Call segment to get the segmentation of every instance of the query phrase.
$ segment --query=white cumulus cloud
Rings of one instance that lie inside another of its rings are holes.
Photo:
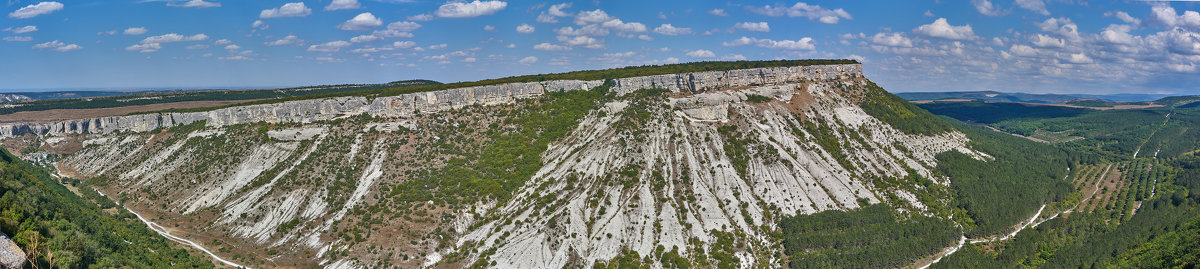
[[[269,25],[264,22],[265,21],[259,20],[255,20],[252,24],[252,28],[263,30],[265,30],[269,28]]]
[[[293,3],[287,3],[278,8],[268,9],[261,11],[259,17],[263,18],[298,17],[303,17],[311,14],[311,9],[305,6],[304,2],[295,2]]]
[[[1010,47],[1009,52],[1013,55],[1025,57],[1030,57],[1038,55],[1038,50],[1033,48],[1029,46],[1023,45],[1015,44]]]
[[[84,47],[74,44],[66,44],[57,40],[52,41],[44,43],[37,44],[32,47],[35,49],[50,49],[61,52],[64,52],[80,50]]]
[[[820,7],[819,5],[812,5],[802,2],[798,2],[791,6],[780,5],[756,7],[752,6],[747,8],[752,12],[763,15],[770,16],[806,17],[810,20],[816,20],[823,23],[830,24],[836,24],[842,19],[854,19],[849,13],[840,8],[832,10]]]
[[[528,64],[536,63],[538,62],[538,58],[533,56],[529,56],[519,60],[519,63]]]
[[[715,16],[728,16],[727,12],[723,9],[713,9],[708,12],[708,13]]]
[[[764,48],[792,50],[814,50],[815,46],[813,43],[813,39],[809,37],[805,37],[798,40],[777,40],[742,37],[729,42],[723,42],[722,45],[727,46],[737,46],[752,45]]]
[[[700,49],[699,50],[691,51],[685,54],[687,55],[687,56],[695,58],[710,58],[715,57],[715,53],[712,52],[712,51]]]
[[[334,0],[329,4],[324,9],[328,11],[348,9],[356,9],[361,8],[360,3],[356,0]]]
[[[359,35],[361,36],[357,36],[350,39],[350,42],[355,43],[372,42],[377,41],[382,39],[383,38],[373,35]]]
[[[167,3],[168,6],[183,7],[209,8],[210,7],[220,7],[222,4],[213,2],[208,2],[201,0],[192,0],[179,4],[172,2]]]
[[[1141,25],[1141,19],[1135,18],[1128,13],[1123,11],[1111,11],[1104,13],[1104,16],[1109,17],[1115,17],[1120,20],[1127,23],[1135,25]]]
[[[470,2],[453,2],[445,4],[439,7],[433,14],[439,17],[452,18],[468,18],[494,14],[495,13],[507,7],[507,3],[502,1],[482,1],[477,0]]]
[[[148,31],[146,28],[142,27],[131,27],[133,28],[128,28],[123,31],[123,34],[128,35],[141,35],[147,33]]]
[[[517,25],[516,30],[517,32],[523,34],[529,34],[534,32],[536,28],[528,24],[522,24],[518,26]]]
[[[189,36],[185,36],[180,34],[174,33],[171,33],[162,35],[147,37],[141,41],[142,44],[159,43],[181,42],[186,41],[197,41],[206,40],[210,37],[204,34],[197,34]]]
[[[387,29],[374,31],[372,35],[384,38],[393,38],[397,37],[406,38],[414,36],[411,32],[423,27],[419,23],[408,21],[401,21],[399,22],[395,22],[388,24]]]
[[[341,50],[339,49],[352,45],[348,42],[338,40],[340,41],[334,41],[316,45],[311,45],[307,50],[310,52],[335,52]]]
[[[1066,45],[1064,40],[1048,36],[1041,34],[1037,34],[1031,39],[1031,43],[1035,46],[1040,47],[1060,48]]]
[[[289,35],[285,37],[274,41],[264,43],[265,45],[270,46],[278,46],[285,45],[300,44],[304,40],[300,40],[297,36],[293,35]]]
[[[955,26],[949,24],[945,18],[938,18],[934,23],[919,26],[913,30],[914,33],[931,37],[958,40],[968,40],[975,39],[976,37],[971,26],[969,25]]]
[[[1015,0],[1014,3],[1018,7],[1029,10],[1041,15],[1050,15],[1050,12],[1046,8],[1045,3],[1041,0]]]
[[[988,0],[972,0],[971,3],[979,13],[989,16],[999,16],[1004,15],[1008,13],[1008,11],[1000,8]]]
[[[743,22],[735,24],[734,28],[750,31],[765,32],[769,32],[770,30],[769,24],[766,22]]]
[[[160,43],[149,43],[145,44],[136,44],[125,48],[126,50],[131,51],[137,51],[142,53],[146,53],[155,52],[161,49],[162,47]]]
[[[572,14],[567,12],[563,11],[563,9],[571,7],[572,3],[562,3],[560,4],[551,5],[546,12],[541,13],[537,18],[537,22],[542,23],[558,23],[557,17],[565,17],[572,16]]]
[[[658,27],[654,29],[654,32],[660,34],[672,36],[692,34],[693,32],[691,28],[677,27],[672,26],[674,25],[668,24],[663,24]]]
[[[1081,53],[1076,53],[1074,54],[1070,54],[1065,56],[1063,60],[1065,60],[1072,63],[1079,64],[1085,64],[1092,63],[1093,61],[1094,60],[1085,54]]]
[[[880,45],[896,47],[912,47],[913,45],[912,40],[900,33],[878,33],[873,36],[869,39],[872,43]]]
[[[51,13],[63,9],[64,5],[58,2],[41,2],[24,7],[12,12],[7,15],[11,18],[22,19],[32,18],[37,16]]]
[[[27,26],[13,28],[11,27],[5,28],[4,31],[9,31],[15,34],[20,34],[38,31],[38,30],[37,26],[31,25]]]
[[[570,50],[570,48],[569,47],[545,42],[541,43],[534,46],[533,49],[537,50],[550,51],[561,51]]]
[[[365,12],[357,15],[351,19],[337,26],[338,29],[352,31],[357,31],[368,30],[377,27],[382,26],[383,22],[379,19],[369,12]]]
[[[1165,4],[1153,5],[1152,10],[1151,17],[1157,22],[1168,27],[1183,27],[1195,31],[1200,31],[1200,12],[1194,11],[1186,11],[1182,14],[1177,14],[1174,8]]]

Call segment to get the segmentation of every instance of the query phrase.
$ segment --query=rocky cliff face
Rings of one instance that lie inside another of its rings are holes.
[[[84,147],[57,163],[61,173],[102,183],[98,188],[163,225],[230,249],[242,257],[269,257],[241,262],[263,266],[371,267],[383,263],[406,267],[482,265],[505,268],[589,267],[627,254],[658,260],[669,252],[694,260],[708,259],[720,238],[733,239],[737,248],[723,250],[734,254],[742,267],[780,266],[779,245],[772,237],[782,216],[858,208],[864,204],[887,203],[903,211],[926,212],[931,205],[946,202],[914,185],[882,183],[915,173],[943,184],[949,181],[931,172],[937,153],[956,150],[983,160],[989,157],[967,147],[967,137],[955,132],[927,135],[906,134],[863,111],[857,104],[867,84],[858,65],[828,65],[690,73],[620,79],[570,126],[550,126],[541,133],[562,129],[566,134],[548,144],[509,199],[482,199],[459,205],[446,197],[468,194],[421,189],[441,175],[455,184],[489,187],[492,180],[455,168],[522,158],[515,152],[497,159],[471,160],[468,156],[522,130],[521,121],[512,121],[548,99],[547,92],[585,90],[601,85],[603,81],[555,81],[496,85],[368,99],[348,97],[229,108],[205,112],[127,116],[20,127],[31,133],[74,136]],[[176,126],[205,119],[207,128],[144,132],[166,126]],[[519,139],[498,149],[521,147],[531,139]],[[5,135],[23,132],[9,127]]]
[[[0,267],[5,268],[21,268],[25,265],[26,261],[25,253],[19,248],[19,246],[3,233],[0,233]]]
[[[85,134],[107,134],[117,132],[141,132],[204,121],[208,127],[215,127],[252,122],[289,123],[305,123],[339,118],[366,113],[373,116],[392,117],[410,116],[420,113],[431,113],[473,105],[491,105],[512,103],[517,100],[540,96],[549,91],[587,90],[600,85],[603,81],[558,80],[554,81],[504,84],[454,89],[377,98],[373,100],[361,97],[348,97],[295,101],[272,104],[242,106],[203,112],[169,113],[160,113],[72,120],[35,124],[13,124],[0,126],[0,137],[12,137],[27,133],[42,135]],[[778,85],[809,80],[825,80],[842,77],[861,77],[861,65],[848,64],[719,71],[623,78],[616,80],[614,89],[621,94],[644,88],[662,88],[678,92],[694,93],[727,88],[767,85]]]

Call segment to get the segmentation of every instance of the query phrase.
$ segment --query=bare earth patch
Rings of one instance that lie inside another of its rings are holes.
[[[195,101],[166,103],[108,108],[82,109],[56,109],[41,111],[25,111],[8,114],[0,115],[0,123],[27,123],[52,121],[125,115],[133,113],[156,111],[170,109],[184,109],[220,106],[255,101],[261,99],[254,99],[250,100],[214,101]]]

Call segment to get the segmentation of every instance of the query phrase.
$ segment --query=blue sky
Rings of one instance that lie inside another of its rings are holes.
[[[430,79],[448,82],[637,65],[716,60],[758,60],[818,58],[852,58],[864,62],[867,77],[892,91],[988,90],[1066,93],[1146,93],[1195,94],[1200,81],[1200,5],[1184,2],[1050,0],[721,2],[715,1],[437,1],[405,0],[265,1],[193,0],[41,1],[7,0],[0,26],[0,90],[104,88],[274,87],[350,83],[376,83],[407,79]]]

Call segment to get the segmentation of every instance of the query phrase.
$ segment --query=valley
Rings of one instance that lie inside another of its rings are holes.
[[[100,1],[8,0],[0,30],[0,269],[93,268],[568,268],[621,269],[766,268],[1194,268],[1200,265],[1200,94],[1200,9],[1188,1],[1102,1],[990,0],[954,1],[721,1],[299,0],[277,1],[181,0]]]
[[[1037,266],[1046,261],[1012,260],[1003,255],[1028,255],[1027,247],[1053,243],[1049,259],[1089,249],[1076,244],[1109,236],[1145,219],[1194,209],[1187,191],[1186,158],[1132,157],[1144,147],[1179,155],[1192,150],[1179,141],[1191,129],[1173,124],[1192,112],[1175,111],[1169,119],[1154,113],[1155,131],[1123,130],[1111,141],[1113,124],[1089,123],[1099,111],[1042,112],[1023,110],[1011,118],[960,119],[988,125],[984,127],[936,116],[885,91],[861,75],[861,65],[853,62],[789,62],[710,63],[707,71],[580,80],[599,73],[559,74],[560,80],[524,82],[519,77],[419,93],[400,87],[398,95],[316,97],[254,104],[1,126],[5,149],[75,182],[80,196],[95,188],[95,205],[129,213],[129,219],[200,260],[208,256],[219,267],[509,267],[532,268],[589,267],[952,267],[1015,263]],[[1105,232],[1071,235],[1057,241],[1031,239],[1050,233],[1072,233],[1063,225],[1085,225]],[[1037,141],[996,131],[1024,134],[1055,132],[1077,138]],[[694,68],[680,65],[620,70],[632,74]],[[1116,262],[1104,256],[1089,256],[1106,265]],[[1033,126],[1080,126],[1075,129],[1046,129]],[[1131,108],[1121,113],[1147,113]]]

